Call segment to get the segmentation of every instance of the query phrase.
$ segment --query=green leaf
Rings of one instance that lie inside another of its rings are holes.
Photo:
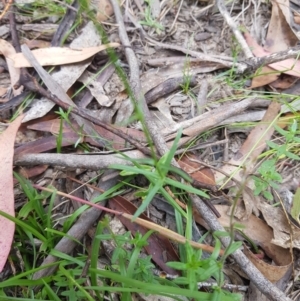
[[[286,151],[285,154],[286,156],[294,160],[300,160],[300,157],[299,156],[288,151]]]
[[[172,146],[168,152],[167,155],[164,165],[169,168],[171,164],[171,162],[175,155],[175,153],[177,149],[178,143],[180,139],[182,132],[182,128],[180,128],[177,133],[176,137]],[[160,161],[159,159],[158,166],[160,163]],[[163,162],[163,161],[161,162],[162,164]]]
[[[233,242],[226,251],[226,254],[230,255],[231,254],[237,250],[242,246],[242,242],[238,241],[239,242]]]
[[[140,289],[145,293],[152,294],[166,295],[167,294],[173,295],[184,296],[197,300],[206,301],[211,301],[212,294],[203,292],[195,291],[191,291],[187,289],[184,289],[171,286],[165,286],[157,284],[153,284],[149,285],[149,283],[145,283],[140,281],[131,279],[109,271],[102,270],[98,270],[94,272],[96,272],[103,277],[106,278],[112,279],[113,281],[122,283],[129,288],[123,287],[117,287],[99,286],[94,289],[109,291],[122,291],[126,289],[130,292],[134,292]],[[221,301],[232,301],[232,295],[228,296],[224,296]],[[87,286],[86,289],[90,289]]]
[[[176,284],[185,285],[189,284],[189,279],[186,277],[178,277],[174,279],[174,281]]]
[[[47,283],[42,279],[40,280],[42,280],[48,295],[50,299],[50,300],[57,301],[61,301],[61,300],[57,295]]]
[[[269,191],[265,190],[264,192],[263,190],[263,196],[268,200],[272,201],[273,200],[273,196]]]
[[[187,265],[186,263],[178,262],[167,262],[166,265],[174,269],[179,270],[187,270]]]
[[[23,230],[26,230],[31,233],[37,238],[43,242],[45,243],[47,242],[47,238],[42,235],[39,231],[34,228],[30,226],[26,223],[2,211],[0,211],[0,216],[4,216],[6,218],[12,221],[19,226],[23,228]]]
[[[121,174],[122,173],[127,175],[134,174],[142,174],[146,176],[147,178],[151,178],[155,177],[155,172],[151,171],[153,170],[146,169],[142,169],[134,166],[129,166],[118,164],[113,164],[109,166],[109,168],[122,170]]]
[[[280,186],[278,184],[273,181],[269,181],[269,185],[273,188],[276,189]]]
[[[286,151],[287,153],[286,148],[287,147],[284,143],[283,145],[279,146],[277,150],[277,154],[280,158],[281,155],[286,155]]]
[[[215,231],[214,230],[213,235],[218,238],[223,237],[229,237],[230,235],[230,233],[226,231]]]
[[[300,138],[296,137],[294,137],[293,140],[295,143],[300,143]]]
[[[263,190],[262,186],[258,186],[257,183],[255,183],[256,187],[253,193],[254,193],[255,196],[258,196],[261,192]]]
[[[271,141],[266,141],[266,143],[269,147],[273,149],[278,150],[279,146],[279,145]]]
[[[176,210],[184,217],[187,218],[187,214],[186,213],[173,199],[166,190],[162,187],[160,190],[161,193],[166,199],[173,207]]]
[[[99,222],[97,225],[94,237],[92,242],[91,259],[91,265],[90,263],[91,268],[92,268],[96,269],[98,265],[98,257],[101,249],[101,238],[99,238],[99,237],[104,230],[105,226],[105,222]],[[90,273],[91,283],[91,284],[96,286],[97,284],[97,277],[96,273],[92,272]],[[99,300],[101,299],[99,292],[96,292],[96,294]]]
[[[279,133],[283,136],[285,137],[288,133],[289,132],[282,129],[282,128],[276,125],[274,125],[274,127],[278,133]]]
[[[133,220],[138,217],[141,213],[145,211],[145,210],[152,200],[155,195],[162,186],[162,185],[161,181],[157,181],[157,182],[153,188],[153,184],[151,182],[150,186],[152,186],[150,190],[149,188],[149,192],[146,198],[142,203],[135,213],[133,217]]]
[[[220,253],[221,247],[221,243],[219,239],[216,239],[215,241],[215,245],[214,250],[210,257],[212,259],[217,260],[218,257]]]
[[[293,118],[293,122],[291,126],[290,127],[291,132],[295,134],[297,131],[297,129],[298,125],[296,120],[294,119]]]

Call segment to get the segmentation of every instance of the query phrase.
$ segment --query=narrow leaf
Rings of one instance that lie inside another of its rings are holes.
[[[118,47],[120,45],[117,43],[110,43],[110,44],[93,47],[84,48],[80,49],[74,49],[62,47],[54,47],[38,49],[32,51],[35,57],[38,61],[41,66],[70,64],[72,63],[81,62],[89,58],[99,52],[111,47],[114,48]],[[27,67],[32,67],[31,63],[26,59],[23,53],[16,53],[10,57],[14,62],[14,66],[18,68]]]
[[[294,219],[299,223],[300,207],[300,189],[298,186],[298,189],[297,189],[293,199],[293,204],[291,210],[291,214]]]
[[[21,115],[9,125],[9,126],[0,136],[0,150],[1,148],[0,157],[0,210],[12,216],[15,216],[14,207],[13,175],[13,172],[14,140],[17,132],[23,118],[23,115]],[[15,229],[15,224],[11,221],[0,215],[0,230],[1,234],[0,239],[0,272],[2,271],[5,264],[10,251]]]

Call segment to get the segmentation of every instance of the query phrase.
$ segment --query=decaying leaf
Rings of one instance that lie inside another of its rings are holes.
[[[252,211],[258,216],[258,209],[253,194],[253,190],[254,184],[252,179],[247,176],[252,173],[258,157],[266,147],[266,141],[270,140],[275,128],[269,125],[276,120],[281,107],[281,105],[272,101],[262,120],[251,132],[244,143],[236,154],[228,163],[222,166],[222,171],[231,176],[241,185],[247,187],[244,187],[243,193],[245,209],[244,217],[242,217],[240,212],[239,218],[248,218]],[[227,185],[228,188],[236,185],[236,183],[229,178],[224,177],[224,174],[214,170],[215,177],[217,184]]]
[[[286,50],[288,47],[292,47],[297,43],[298,39],[291,27],[289,23],[290,21],[290,13],[288,5],[286,1],[277,1],[273,3],[272,10],[272,14],[264,47],[264,49],[270,53],[272,53]],[[281,78],[278,79],[280,72],[277,72],[273,69],[268,66],[264,66],[264,67],[256,72],[258,74],[254,78],[252,82],[251,88],[264,86],[264,85],[272,83],[272,87],[275,80],[278,87],[278,81],[281,81]],[[283,3],[279,4],[279,2],[285,2],[283,5]]]
[[[275,282],[279,281],[288,271],[292,264],[292,263],[287,264],[289,265],[283,266],[278,266],[269,264],[266,262],[260,259],[254,254],[246,247],[245,246],[244,251],[245,254],[248,258],[267,279],[274,283]]]
[[[300,249],[300,230],[293,225],[288,223],[288,221],[284,212],[280,207],[274,207],[266,203],[261,203],[260,209],[262,213],[264,218],[269,226],[273,229],[274,234],[274,238],[272,239],[272,243],[283,248],[289,249],[291,244],[291,239],[293,248]]]
[[[23,118],[23,114],[16,119],[9,126],[0,136],[0,149],[1,147],[0,158],[1,163],[0,166],[0,210],[12,216],[15,216],[14,207],[13,173],[14,140],[19,127]],[[0,239],[0,272],[2,271],[5,264],[11,248],[11,244],[14,236],[15,225],[13,222],[2,216],[0,216],[0,230],[1,234]]]
[[[285,20],[289,27],[289,30],[293,32],[294,36],[298,37],[297,36],[297,31],[296,26],[293,26],[293,21],[292,23],[293,18],[293,14],[291,13],[295,10],[291,7],[290,1],[282,0],[276,0],[276,2],[272,2],[274,8],[275,4],[281,12],[285,19]]]
[[[80,130],[79,125],[72,121],[71,120],[72,128],[70,126],[67,122],[63,122],[62,132],[63,136],[63,141],[64,145],[71,145],[78,141],[79,137]],[[126,147],[126,141],[118,136],[106,130],[99,126],[95,125],[95,129],[99,136],[108,141],[113,149],[121,149]],[[45,132],[49,132],[54,135],[58,135],[60,131],[60,120],[56,118],[51,120],[41,122],[26,126],[29,129]],[[118,127],[118,129],[138,139],[142,142],[146,142],[145,135],[141,131],[131,128],[126,128]],[[87,136],[82,136],[84,141],[96,146],[100,146]],[[44,151],[55,148],[56,144],[51,143],[51,148],[46,149],[42,150]],[[20,148],[25,148],[25,146],[21,146]],[[50,139],[46,141],[50,143]],[[51,141],[56,141],[53,138]]]

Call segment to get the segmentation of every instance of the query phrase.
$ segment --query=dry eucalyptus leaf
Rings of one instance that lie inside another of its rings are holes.
[[[4,55],[6,60],[10,76],[11,82],[11,87],[13,90],[14,97],[18,95],[22,92],[23,88],[23,87],[14,88],[16,87],[14,86],[18,83],[20,75],[20,69],[15,67],[11,58],[11,56],[15,54],[16,52],[14,48],[11,44],[6,41],[2,39],[0,39],[0,53]]]
[[[279,281],[288,271],[292,263],[287,264],[289,265],[281,266],[271,265],[255,256],[247,247],[244,247],[244,252],[247,257],[266,278],[273,283]]]
[[[281,11],[284,16],[286,21],[290,28],[290,29],[296,37],[299,36],[299,32],[297,32],[297,30],[296,26],[293,26],[293,16],[292,11],[293,11],[290,6],[290,1],[284,0],[276,0],[276,3],[278,7]],[[272,3],[273,5],[274,7],[274,3]]]
[[[266,203],[262,203],[260,207],[261,213],[262,211],[263,216],[267,223],[273,230],[274,235],[274,239],[272,239],[272,243],[283,248],[290,249],[291,237],[293,240],[291,245],[295,248],[300,249],[300,230],[295,227],[291,224],[291,229],[286,216],[282,208],[278,207],[274,207]]]
[[[0,135],[0,149],[1,147],[0,158],[1,162],[0,169],[0,210],[11,216],[15,216],[14,207],[13,173],[13,167],[14,145],[15,138],[22,119],[24,115],[21,115],[11,123],[7,129]],[[0,232],[1,230],[0,243],[1,248],[0,257],[0,272],[1,272],[5,264],[11,248],[11,244],[14,236],[15,227],[15,223],[4,217],[0,215]]]
[[[45,66],[52,65],[50,66],[60,65],[64,65],[74,63],[81,62],[91,57],[97,53],[104,50],[108,48],[115,48],[120,45],[117,43],[108,43],[110,44],[93,47],[83,48],[79,49],[75,49],[63,47],[54,47],[38,49],[32,50],[32,52],[38,61],[41,66]],[[23,53],[16,53],[10,57],[14,62],[14,67],[16,68],[31,67],[30,62],[24,57]]]

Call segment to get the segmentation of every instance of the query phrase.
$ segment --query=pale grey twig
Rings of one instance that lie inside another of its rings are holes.
[[[93,155],[92,153],[88,155],[63,154],[45,153],[43,154],[26,154],[19,157],[14,158],[14,164],[20,166],[18,165],[27,166],[31,166],[43,164],[55,166],[65,167],[67,169],[82,169],[97,170],[109,168],[109,165],[114,164],[131,165],[131,162],[123,157],[117,154],[101,155],[97,154]],[[139,151],[136,150],[123,153],[133,159],[140,159],[146,157]]]
[[[146,127],[158,151],[161,155],[167,152],[168,149],[162,136],[158,134],[159,132],[157,127],[151,116],[144,96],[141,89],[140,76],[140,69],[134,52],[130,44],[129,38],[128,38],[120,8],[118,2],[115,0],[110,0],[114,10],[115,17],[119,27],[119,35],[121,42],[125,49],[125,54],[127,61],[129,65],[130,73],[130,84],[133,94],[133,100],[136,104],[136,106],[140,108],[143,114]]]
[[[247,59],[248,58],[254,57],[248,45],[240,31],[238,30],[237,26],[231,17],[227,10],[225,5],[224,4],[223,0],[217,0],[216,2],[219,10],[228,25],[231,29],[238,42],[242,49]]]
[[[208,100],[207,98],[208,88],[208,81],[205,79],[204,78],[201,82],[199,92],[197,96],[197,115],[199,115],[203,113]]]

